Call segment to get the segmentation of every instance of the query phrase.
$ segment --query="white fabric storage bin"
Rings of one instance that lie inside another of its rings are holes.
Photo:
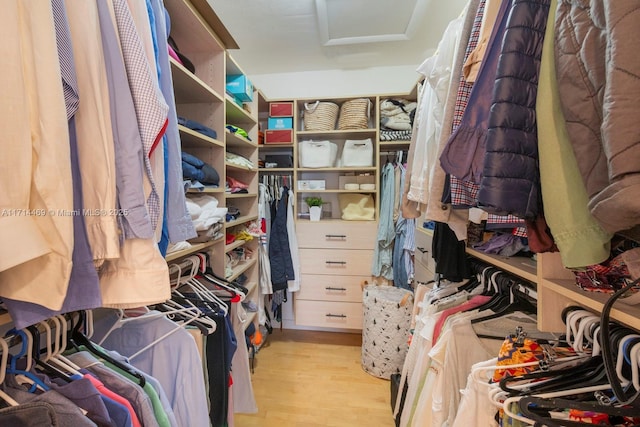
[[[298,144],[299,162],[299,167],[310,168],[318,168],[333,167],[335,163],[337,155],[337,145],[334,143],[327,140],[323,141],[315,141],[309,140],[307,141],[302,141]]]
[[[341,159],[341,167],[369,167],[373,166],[373,144],[371,139],[369,138],[362,140],[346,140],[343,149]]]
[[[392,374],[401,372],[408,349],[408,340],[413,304],[413,295],[411,291],[391,286],[383,286],[369,285],[364,288],[363,297],[362,362],[363,369],[368,373],[379,378],[389,379]]]

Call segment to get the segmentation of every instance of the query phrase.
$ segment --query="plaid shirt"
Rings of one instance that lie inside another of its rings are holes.
[[[463,181],[453,176],[450,176],[451,205],[455,208],[467,208],[476,206],[477,202],[477,194],[480,187],[472,182]],[[452,126],[452,134],[458,128],[462,120],[473,86],[473,82],[466,82],[464,75],[461,75],[455,104],[453,121]],[[466,62],[472,51],[477,47],[485,8],[486,0],[481,0],[476,14],[467,46],[465,51],[464,62]]]

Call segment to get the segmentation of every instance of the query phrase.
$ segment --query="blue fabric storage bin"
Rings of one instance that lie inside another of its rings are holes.
[[[252,84],[248,78],[244,75],[226,75],[226,91],[237,99],[243,102],[251,102],[253,99],[253,95],[254,89]]]
[[[293,129],[293,117],[268,117],[268,129]]]

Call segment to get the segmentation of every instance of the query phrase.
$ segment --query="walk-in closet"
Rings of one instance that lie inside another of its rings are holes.
[[[0,331],[0,426],[21,427],[362,427],[640,426],[640,55],[640,4],[635,0],[269,0],[4,0],[0,76]]]

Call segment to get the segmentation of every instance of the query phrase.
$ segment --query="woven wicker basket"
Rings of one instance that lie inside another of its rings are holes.
[[[303,117],[304,129],[310,131],[328,131],[335,130],[335,126],[339,111],[339,107],[337,104],[330,102],[323,102],[317,101],[314,103],[305,103],[305,109]]]
[[[413,297],[411,291],[391,286],[381,286],[369,285],[364,288],[363,298],[362,367],[367,373],[380,378],[389,379],[392,374],[401,372],[408,347],[407,343],[411,319],[413,303]]]
[[[341,130],[368,129],[369,125],[371,102],[369,98],[359,98],[344,102],[340,108],[340,112],[338,124],[338,129]]]

